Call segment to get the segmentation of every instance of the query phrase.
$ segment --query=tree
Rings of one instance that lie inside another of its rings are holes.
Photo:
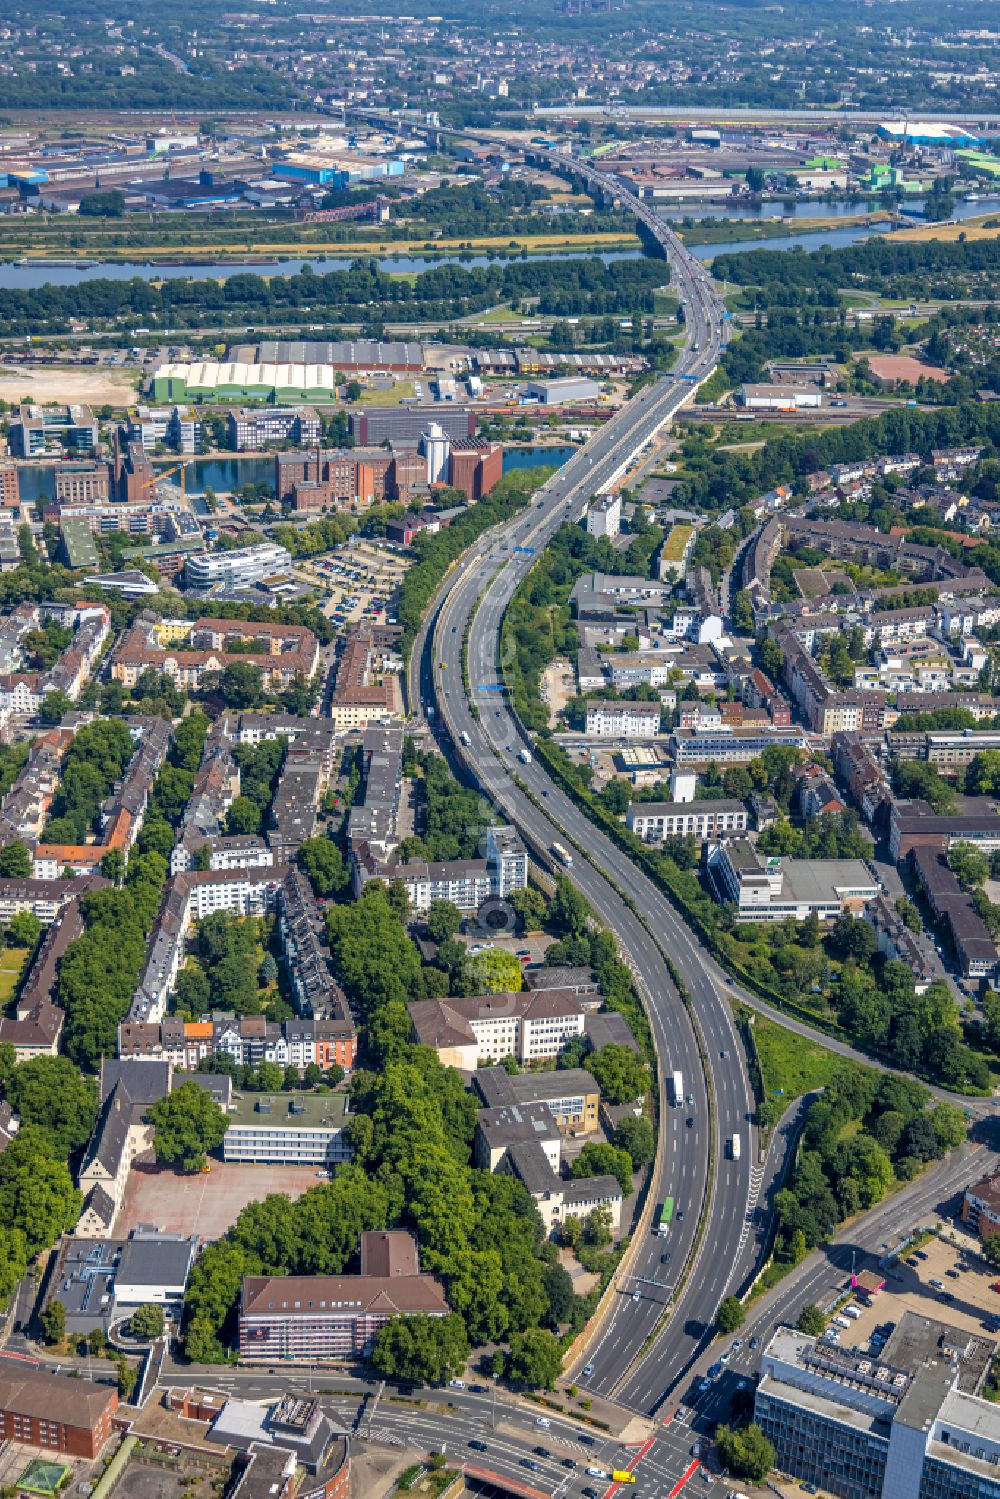
[[[951,845],[947,855],[949,867],[965,889],[971,889],[983,885],[990,874],[990,862],[987,854],[970,842],[960,841]]]
[[[46,1341],[50,1345],[60,1343],[66,1335],[66,1310],[64,1304],[56,1299],[49,1302],[43,1309],[40,1319]]]
[[[986,1260],[993,1266],[1000,1266],[1000,1235],[991,1235],[982,1242],[981,1252]]]
[[[125,857],[121,849],[115,847],[109,849],[100,862],[100,869],[103,876],[117,886],[121,885],[125,876],[126,864]]]
[[[721,1462],[737,1476],[748,1479],[751,1483],[762,1483],[774,1465],[775,1459],[775,1449],[759,1426],[753,1423],[739,1432],[726,1425],[720,1426],[716,1432],[715,1440]]]
[[[13,945],[31,949],[35,946],[41,933],[41,923],[38,918],[33,912],[25,910],[17,913],[9,920],[7,927],[7,935]]]
[[[58,725],[67,714],[73,710],[73,701],[64,691],[56,689],[46,694],[38,711],[39,720],[44,724],[52,726]]]
[[[606,1247],[612,1242],[612,1215],[610,1206],[606,1204],[600,1204],[594,1208],[586,1218],[583,1228],[583,1241],[591,1247],[598,1248]]]
[[[434,900],[430,905],[425,916],[424,923],[431,940],[439,944],[454,938],[461,928],[462,917],[458,907],[448,900]]]
[[[576,1305],[576,1298],[571,1277],[560,1263],[545,1266],[542,1278],[548,1301],[548,1309],[546,1315],[546,1324],[553,1330],[557,1330],[560,1325],[569,1321]]]
[[[197,1018],[208,1010],[211,1000],[211,989],[209,981],[201,967],[192,960],[178,974],[175,987],[174,1002],[176,1009],[186,1011]]]
[[[612,1145],[590,1142],[584,1146],[572,1164],[572,1174],[575,1179],[602,1176],[612,1176],[616,1178],[621,1188],[623,1196],[628,1196],[632,1190],[632,1160],[627,1151]]]
[[[300,867],[307,875],[317,896],[325,898],[343,893],[350,881],[350,872],[339,849],[329,838],[317,837],[305,841],[299,848],[297,859]]]
[[[52,1245],[61,1234],[69,1231],[78,1219],[83,1200],[65,1163],[55,1157],[49,1135],[37,1125],[23,1125],[0,1158],[0,1223],[24,1234],[26,1261]]]
[[[259,835],[262,819],[261,810],[257,803],[244,795],[239,795],[231,802],[226,815],[226,833],[232,835]]]
[[[152,1342],[163,1335],[165,1322],[163,1308],[155,1304],[144,1304],[136,1309],[129,1322],[130,1332],[135,1336]]]
[[[0,876],[7,878],[25,878],[30,877],[32,870],[32,857],[25,843],[21,839],[16,839],[0,848]]]
[[[587,1067],[599,1085],[602,1096],[613,1104],[621,1104],[634,1101],[649,1092],[651,1082],[648,1069],[637,1054],[629,1047],[615,1043],[610,1043],[587,1056]]]
[[[656,1137],[651,1121],[644,1116],[631,1116],[623,1119],[614,1134],[614,1145],[627,1151],[631,1159],[634,1171],[639,1171],[652,1162],[655,1156],[656,1144]]]
[[[527,886],[522,889],[511,892],[508,899],[518,916],[524,931],[528,932],[541,930],[547,917],[547,901],[541,891],[531,886]]]
[[[238,661],[229,663],[222,673],[220,687],[227,706],[236,709],[249,709],[258,706],[263,698],[263,679],[260,667],[251,661]]]
[[[182,1171],[191,1173],[200,1171],[205,1163],[207,1152],[216,1148],[222,1143],[229,1121],[207,1091],[194,1083],[186,1083],[152,1105],[149,1116],[154,1126],[154,1148],[158,1160],[179,1165]]]
[[[942,1102],[931,1111],[929,1118],[936,1135],[940,1152],[955,1149],[964,1142],[967,1132],[967,1122],[963,1111],[959,1106]]]
[[[826,1317],[817,1305],[807,1304],[801,1309],[796,1324],[797,1330],[807,1335],[817,1337],[825,1331]]]
[[[875,929],[867,922],[846,912],[834,922],[828,938],[828,945],[833,955],[844,960],[851,959],[861,965],[869,963],[874,955],[876,947]]]
[[[735,1332],[743,1325],[745,1318],[745,1312],[742,1304],[736,1296],[730,1295],[723,1299],[719,1306],[717,1314],[717,1330],[722,1335],[729,1335]]]
[[[516,993],[523,987],[523,975],[520,963],[516,955],[503,949],[493,948],[469,958],[466,964],[467,979],[474,993],[487,994]]]
[[[549,904],[547,916],[547,925],[558,935],[582,935],[587,932],[590,915],[589,907],[585,898],[567,876],[561,875],[557,878],[555,894]]]
[[[530,1329],[524,1332],[512,1334],[509,1343],[510,1350],[504,1362],[504,1374],[509,1381],[531,1388],[552,1389],[561,1371],[562,1363],[562,1350],[559,1340],[551,1333],[542,1329]]]
[[[62,1159],[66,1159],[89,1140],[96,1119],[98,1102],[96,1088],[92,1080],[84,1078],[75,1064],[66,1056],[37,1056],[16,1066],[7,1086],[7,1099],[24,1124],[35,1124],[51,1142],[53,1153]]]
[[[382,1327],[377,1335],[371,1358],[372,1367],[384,1376],[422,1384],[440,1385],[464,1371],[470,1350],[465,1324],[459,1315],[452,1313],[443,1317],[418,1315],[393,1318]]]

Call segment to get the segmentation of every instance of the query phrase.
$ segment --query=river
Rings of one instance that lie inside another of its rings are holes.
[[[273,488],[274,472],[274,456],[242,456],[197,458],[184,467],[185,491],[192,496],[203,496],[208,489],[216,493],[227,493],[252,483],[264,483]],[[503,460],[503,472],[548,464],[559,466],[568,460],[575,448],[568,445],[537,445],[529,447],[505,448]],[[31,463],[19,466],[19,483],[21,500],[32,504],[54,497],[55,465]],[[195,506],[201,515],[208,513],[204,506]]]
[[[0,262],[0,289],[33,289],[45,284],[72,285],[96,279],[125,280],[136,278],[150,280],[211,277],[223,280],[240,273],[291,276],[307,267],[319,273],[347,268],[358,256],[347,253],[338,257],[292,258],[251,263],[217,262],[177,265],[135,261],[53,264],[38,260],[24,265]],[[766,221],[774,218],[847,217],[865,211],[866,203],[826,203],[811,201],[784,206],[780,203],[717,205],[683,205],[678,208],[663,206],[663,219],[676,225],[686,219],[712,218]],[[808,250],[826,245],[835,247],[856,243],[878,232],[886,232],[884,226],[855,225],[764,239],[702,244],[692,249],[697,258],[710,261],[716,254],[759,248],[762,244],[784,249],[799,247]],[[468,268],[480,268],[519,258],[503,252],[497,255],[431,256],[409,255],[404,252],[374,257],[380,269],[386,273],[411,274],[455,264]],[[1000,205],[1000,198],[983,197],[978,203],[956,203],[955,220],[986,214]],[[595,251],[604,263],[641,257],[640,250]],[[564,258],[566,251],[551,252]]]

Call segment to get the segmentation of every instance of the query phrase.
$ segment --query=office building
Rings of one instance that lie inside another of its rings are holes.
[[[251,547],[213,553],[200,553],[188,557],[184,565],[186,583],[189,588],[206,589],[217,587],[232,588],[252,585],[274,575],[289,573],[291,566],[291,556],[285,547],[272,543],[262,543]]]
[[[434,1048],[443,1064],[472,1072],[482,1058],[497,1063],[511,1055],[521,1064],[554,1059],[570,1039],[584,1034],[584,1006],[579,996],[569,991],[551,990],[413,1001],[408,1007],[416,1041]]]
[[[248,1276],[243,1279],[239,1320],[239,1348],[241,1361],[252,1363],[286,1361],[366,1358],[370,1353],[379,1329],[392,1318],[405,1315],[446,1316],[450,1310],[441,1285],[434,1277],[420,1272],[416,1240],[408,1232],[365,1232],[361,1236],[361,1274],[332,1276]]]
[[[229,1126],[223,1142],[223,1157],[225,1161],[294,1165],[314,1165],[332,1170],[352,1159],[352,1151],[344,1130],[346,1107],[345,1095],[338,1093],[318,1094],[234,1095],[228,1110]]]
[[[858,916],[879,893],[878,883],[864,862],[858,859],[836,860],[797,860],[761,855],[750,841],[740,838],[707,846],[707,876],[719,902],[735,904],[739,922],[803,920],[814,912],[821,921],[833,921],[846,911]]]
[[[997,1346],[981,1336],[907,1311],[878,1356],[779,1327],[763,1354],[753,1416],[775,1448],[777,1469],[805,1484],[810,1483],[841,1499],[996,1499],[1000,1494],[1000,1411],[981,1394]]]
[[[495,1066],[476,1070],[472,1078],[473,1087],[480,1097],[485,1109],[543,1106],[548,1110],[560,1133],[573,1138],[589,1134],[597,1129],[601,1090],[592,1075],[583,1068],[570,1068],[541,1072],[530,1071],[514,1076],[509,1075],[503,1067]]]
[[[30,404],[21,406],[10,427],[10,448],[14,456],[25,458],[37,457],[63,450],[71,453],[86,454],[94,450],[98,442],[98,424],[90,407],[82,404],[48,407]]]

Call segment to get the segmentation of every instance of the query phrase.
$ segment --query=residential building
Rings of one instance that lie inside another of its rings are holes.
[[[621,497],[618,492],[599,496],[592,501],[587,508],[586,527],[589,534],[598,537],[615,538],[621,531]]]
[[[357,894],[371,878],[400,882],[406,890],[412,909],[425,912],[434,900],[448,900],[464,913],[474,913],[492,896],[504,897],[527,886],[527,852],[519,836],[512,827],[499,827],[487,829],[485,858],[433,862],[415,861],[404,863],[378,861],[369,842],[362,839],[351,844],[353,885]]]
[[[895,909],[884,896],[880,895],[866,908],[864,916],[875,932],[877,950],[887,959],[904,963],[913,976],[916,993],[924,993],[931,984],[943,976],[943,970],[932,961],[929,941],[922,941],[905,924]]]
[[[579,997],[570,991],[551,990],[415,1001],[408,1006],[416,1041],[433,1047],[444,1064],[472,1072],[482,1058],[497,1063],[511,1055],[521,1064],[555,1058],[569,1040],[584,1033],[584,1008]]]
[[[693,836],[700,840],[715,839],[745,831],[749,827],[746,805],[738,799],[720,799],[708,801],[684,802],[650,802],[630,803],[627,810],[626,821],[627,828],[648,843],[661,843],[666,837]]]
[[[916,845],[909,854],[910,866],[935,916],[945,927],[952,943],[959,968],[965,978],[975,980],[989,980],[997,973],[999,955],[997,945],[975,908],[968,892],[963,890],[955,874],[949,869],[945,856],[936,847]]]
[[[178,405],[165,407],[138,406],[129,412],[127,420],[127,433],[129,441],[139,444],[143,449],[151,450],[159,446],[168,446],[181,453],[193,454],[197,451],[201,425],[192,408]]]
[[[366,727],[370,723],[398,715],[400,707],[398,677],[401,666],[401,659],[383,644],[371,626],[356,626],[349,635],[338,660],[329,713],[337,732]]]
[[[823,921],[832,921],[845,912],[859,915],[878,894],[878,882],[862,860],[794,860],[760,855],[748,840],[738,838],[728,843],[708,845],[707,872],[718,901],[737,905],[737,920],[745,922],[803,920],[813,912]]]
[[[113,1434],[113,1417],[118,1405],[118,1394],[114,1386],[18,1365],[0,1375],[0,1438],[5,1442],[38,1447],[71,1457],[94,1460],[99,1457]]]
[[[409,1233],[397,1231],[361,1234],[361,1274],[332,1276],[248,1276],[243,1279],[239,1319],[239,1345],[241,1361],[252,1363],[363,1358],[369,1355],[379,1329],[393,1317],[410,1315],[445,1316],[450,1311],[441,1285],[434,1277],[420,1272],[416,1242]]]
[[[591,700],[587,702],[585,731],[588,736],[607,738],[649,738],[657,736],[660,731],[661,707],[659,703],[620,701]]]
[[[229,446],[238,451],[261,449],[272,442],[287,442],[302,446],[319,443],[322,436],[322,422],[315,408],[309,406],[295,407],[264,406],[245,408],[231,408],[226,415]]]
[[[673,526],[665,539],[659,556],[658,575],[661,580],[683,578],[696,538],[695,528],[689,525],[678,524]]]
[[[0,459],[0,507],[7,509],[17,509],[20,503],[18,468],[15,463]]]
[[[260,1164],[317,1165],[332,1171],[352,1159],[353,1152],[344,1131],[346,1112],[346,1094],[283,1093],[278,1095],[234,1095],[228,1109],[229,1127],[223,1141],[223,1160],[228,1161]]]
[[[250,661],[259,668],[265,688],[286,689],[294,685],[297,678],[311,679],[319,663],[319,645],[313,633],[303,626],[264,622],[202,618],[195,621],[171,621],[165,626],[152,616],[144,615],[122,636],[112,655],[112,677],[127,686],[133,686],[147,668],[168,675],[180,689],[199,687],[207,673],[223,671],[230,663]],[[229,644],[249,641],[260,643],[266,648],[249,656],[227,650]]]

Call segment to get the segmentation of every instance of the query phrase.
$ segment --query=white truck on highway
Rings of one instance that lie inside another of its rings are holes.
[[[518,759],[525,765],[532,763],[532,755],[526,748],[522,748],[518,754]]]
[[[741,1157],[741,1139],[738,1133],[734,1133],[730,1142],[730,1153],[733,1161],[739,1161]]]
[[[683,1077],[681,1071],[675,1069],[672,1073],[671,1082],[674,1106],[678,1107],[682,1105],[684,1101]]]
[[[463,729],[460,734],[460,739],[463,745],[467,746],[471,746],[471,739],[469,733]]]

